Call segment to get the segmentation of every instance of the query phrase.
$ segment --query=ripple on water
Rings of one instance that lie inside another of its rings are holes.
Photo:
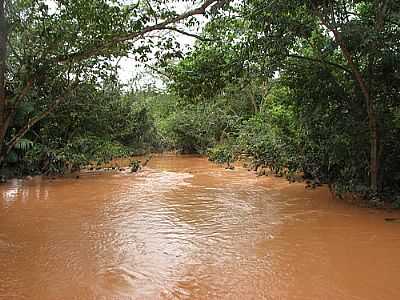
[[[229,172],[198,157],[172,157],[164,158],[155,156],[142,174],[106,174],[94,176],[86,175],[79,180],[66,179],[53,181],[15,182],[0,187],[0,195],[4,196],[0,204],[0,298],[21,299],[29,295],[31,299],[286,299],[385,299],[399,299],[400,292],[396,287],[400,266],[398,258],[400,226],[384,223],[384,212],[371,213],[333,200],[325,188],[310,191],[297,184],[289,185],[281,179],[256,177],[241,168]]]

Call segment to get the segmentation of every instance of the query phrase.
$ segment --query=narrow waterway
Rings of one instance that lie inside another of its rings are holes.
[[[0,186],[0,299],[38,299],[42,300],[99,299],[333,299],[387,300],[400,299],[400,223],[385,222],[385,218],[397,218],[399,214],[356,207],[332,198],[327,189],[307,190],[303,184],[289,184],[283,179],[255,176],[243,169],[227,170],[216,166],[199,157],[162,156],[153,158],[144,171],[138,174],[87,174],[78,179],[43,180],[39,178],[29,181],[16,180]]]

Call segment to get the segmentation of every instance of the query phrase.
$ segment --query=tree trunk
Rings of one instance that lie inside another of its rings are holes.
[[[6,83],[6,69],[7,47],[7,27],[5,15],[5,0],[0,0],[0,166],[4,158],[3,152],[5,144],[5,136],[8,128],[8,124],[7,103],[5,81]]]
[[[251,91],[250,89],[249,95],[253,109],[254,113],[254,115],[258,113],[259,110],[258,107],[256,100],[256,98],[252,90],[252,87],[250,86]]]
[[[360,88],[365,100],[366,104],[368,119],[369,130],[370,138],[370,188],[373,193],[378,193],[379,164],[379,158],[378,154],[379,142],[378,123],[375,104],[371,98],[369,90],[363,77],[354,62],[351,55],[343,41],[339,32],[338,34],[339,38],[336,39],[339,44],[343,54],[352,70],[354,76]]]
[[[379,171],[380,171],[379,164],[379,156],[378,152],[379,144],[379,137],[377,123],[376,115],[374,110],[372,115],[369,116],[370,134],[370,188],[373,193],[378,193]]]
[[[333,33],[335,40],[338,44],[344,57],[346,60],[357,83],[360,88],[366,104],[370,138],[370,175],[369,173],[370,181],[370,188],[373,193],[378,192],[379,171],[379,143],[378,122],[374,100],[371,99],[370,92],[364,79],[353,59],[352,55],[348,49],[346,44],[343,39],[341,32],[337,30],[334,26],[330,26],[329,24],[317,9],[313,9],[323,25]]]

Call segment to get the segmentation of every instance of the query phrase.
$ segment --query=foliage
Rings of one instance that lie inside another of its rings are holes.
[[[220,7],[216,0],[204,1],[185,13],[179,14],[171,1],[161,1],[156,0],[131,2],[112,0],[62,1],[28,0],[0,0],[0,165],[20,141],[39,122],[52,114],[63,105],[64,112],[69,112],[66,103],[73,107],[81,104],[80,96],[92,95],[97,84],[115,78],[115,67],[111,62],[116,58],[129,55],[139,61],[148,61],[154,56],[149,54],[157,48],[156,58],[161,59],[181,56],[179,46],[172,33],[178,29],[174,27],[179,23],[181,27],[193,28],[197,25],[195,16],[207,14],[212,7],[213,15]],[[139,139],[139,133],[132,128],[136,123],[127,124],[118,120],[117,109],[114,124],[116,139],[134,142],[132,134]],[[121,113],[120,117],[136,120],[147,116],[146,107],[136,111],[128,110],[133,115],[127,116]],[[117,108],[124,108],[124,99],[119,102],[113,102]],[[130,126],[119,129],[117,134],[117,124]],[[156,38],[151,33],[165,31]],[[103,95],[101,99],[107,100],[107,96]],[[85,110],[89,107],[85,101]]]
[[[184,153],[202,153],[215,142],[216,137],[218,133],[218,121],[212,111],[210,111],[208,106],[188,106],[181,110],[176,111],[168,118],[165,130],[166,130],[167,138],[171,141],[172,147]]]
[[[202,35],[211,40],[199,42],[193,52],[172,68],[170,87],[181,98],[181,102],[203,106],[210,103],[223,103],[219,118],[230,115],[227,135],[233,151],[237,154],[245,153],[253,158],[257,164],[265,164],[279,172],[303,172],[306,177],[317,178],[332,185],[338,192],[356,192],[366,195],[375,195],[378,190],[383,196],[399,192],[400,153],[398,149],[400,139],[399,122],[399,83],[398,70],[400,28],[398,24],[399,5],[390,0],[383,4],[378,1],[299,1],[289,2],[280,0],[266,1],[252,0],[242,4],[238,3],[225,13],[208,23]],[[212,157],[224,156],[224,144],[209,152]],[[249,106],[239,111],[235,99]]]
[[[87,83],[77,95],[79,101],[72,100],[62,105],[58,111],[35,125],[25,139],[21,139],[14,149],[7,157],[6,166],[13,169],[17,175],[46,173],[51,174],[71,172],[91,163],[103,164],[116,158],[129,156],[133,154],[139,154],[156,149],[160,144],[150,112],[144,101],[142,93],[124,92],[118,84],[109,81],[102,84]]]
[[[234,161],[234,152],[232,148],[232,145],[226,144],[219,144],[214,147],[209,149],[207,152],[207,154],[209,158],[209,160],[215,162],[219,164],[224,164],[224,163],[228,164],[228,165]]]

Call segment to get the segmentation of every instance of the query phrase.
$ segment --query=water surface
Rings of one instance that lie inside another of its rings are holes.
[[[15,180],[0,186],[0,299],[187,299],[380,299],[400,299],[400,224],[384,222],[386,217],[400,217],[398,213],[392,213],[355,207],[333,198],[327,189],[306,190],[303,184],[289,184],[283,179],[255,176],[243,169],[227,170],[213,165],[201,157],[161,156],[153,158],[145,170],[138,174],[87,174],[78,179],[59,179],[51,181],[38,178],[30,181]]]

